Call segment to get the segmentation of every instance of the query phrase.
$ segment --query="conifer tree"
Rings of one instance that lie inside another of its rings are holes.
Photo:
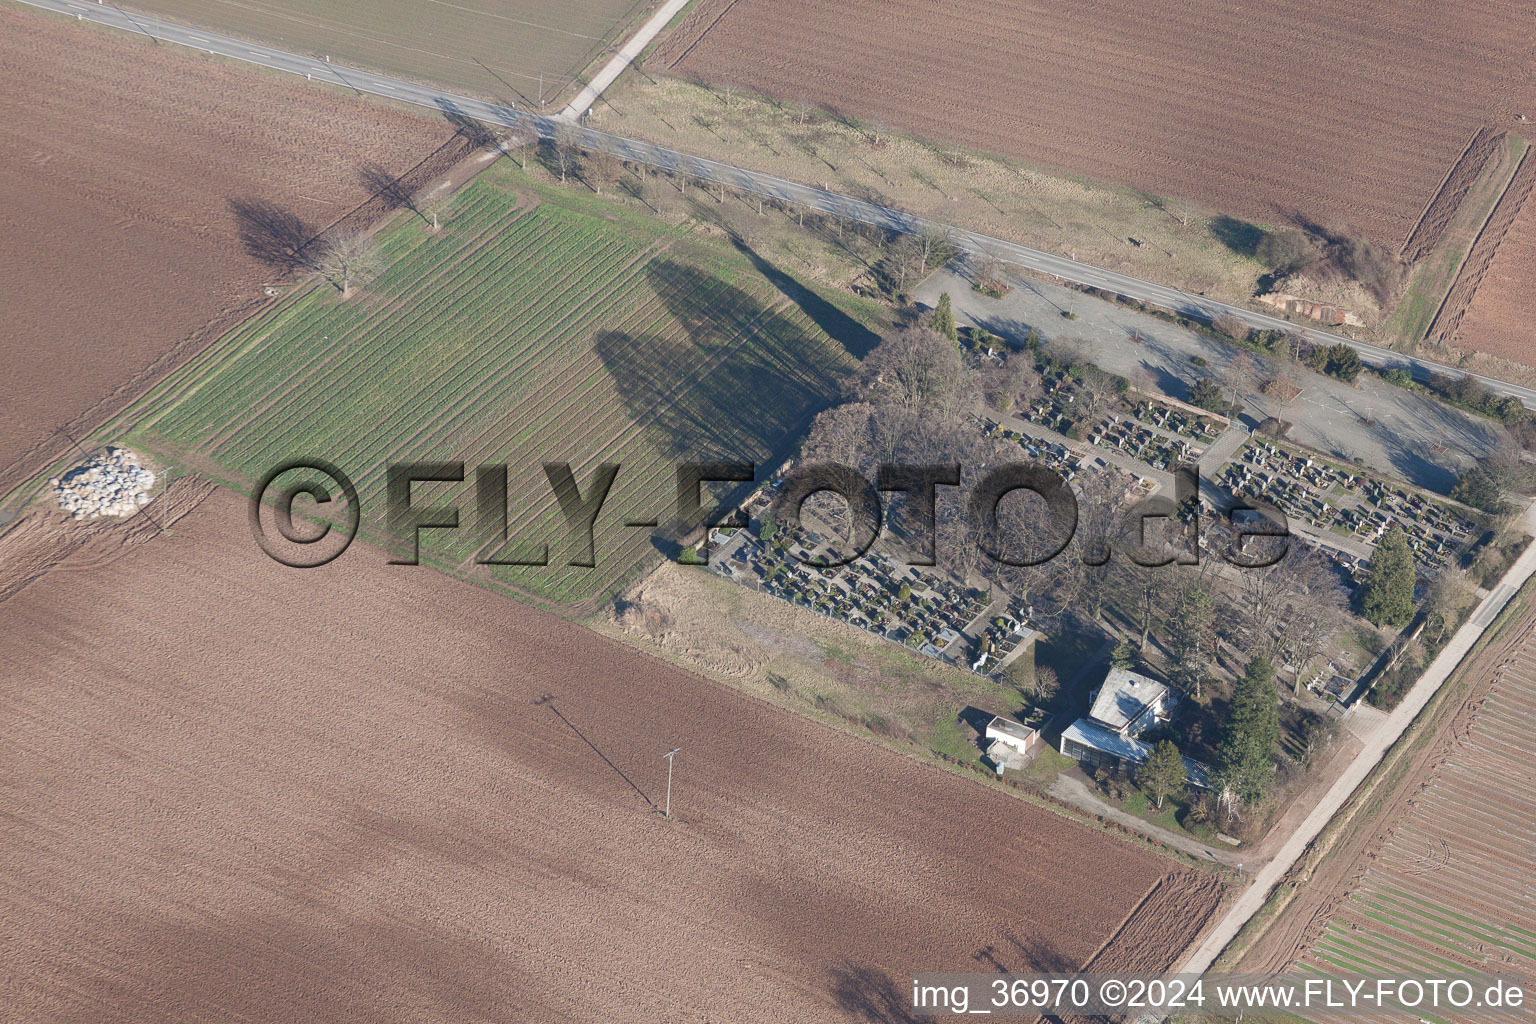
[[[953,342],[958,342],[958,333],[952,307],[952,302],[950,293],[946,292],[941,294],[933,314],[932,323],[933,330]]]
[[[1172,741],[1164,740],[1156,744],[1147,760],[1137,769],[1136,778],[1141,787],[1154,798],[1158,809],[1162,808],[1165,798],[1183,789],[1187,782],[1187,768],[1177,747]]]
[[[1398,525],[1393,524],[1379,541],[1370,561],[1369,571],[1362,589],[1361,602],[1362,614],[1376,626],[1403,627],[1413,618],[1415,573],[1412,553],[1406,536]]]
[[[1224,788],[1249,805],[1258,803],[1267,792],[1274,775],[1273,749],[1279,738],[1279,695],[1274,683],[1273,667],[1268,658],[1261,655],[1254,658],[1236,684],[1222,732],[1222,739],[1218,756],[1217,777]]]

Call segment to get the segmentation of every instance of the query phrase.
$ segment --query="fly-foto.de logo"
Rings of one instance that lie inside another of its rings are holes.
[[[985,557],[1009,566],[1035,566],[1061,556],[1079,530],[1079,502],[1070,482],[1052,467],[1028,461],[964,470],[960,464],[881,464],[872,478],[851,466],[821,462],[789,465],[765,483],[772,496],[766,510],[786,538],[799,534],[806,501],[819,494],[837,495],[847,506],[847,541],[813,556],[790,548],[793,558],[818,567],[845,565],[865,555],[883,534],[890,502],[900,499],[906,506],[902,532],[908,565],[933,565],[942,508],[964,519],[961,535]],[[495,566],[550,566],[552,539],[510,536],[509,466],[455,462],[398,462],[385,468],[385,520],[387,537],[402,552],[390,564],[419,565],[422,530],[475,532],[475,564]],[[316,568],[335,560],[359,533],[363,519],[357,486],[343,470],[324,459],[305,457],[274,466],[253,491],[249,513],[254,536],[264,552],[294,568]],[[1196,564],[1201,557],[1199,466],[1187,463],[1174,473],[1174,494],[1126,499],[1113,518],[1117,528],[1082,559],[1107,559],[1114,547],[1139,565]],[[710,486],[758,484],[754,462],[685,462],[672,466],[677,496],[668,514],[622,521],[622,527],[659,530],[680,544],[714,527],[754,527],[737,503],[706,503]],[[575,567],[597,567],[595,532],[622,468],[620,463],[600,463],[580,481],[570,462],[543,462],[541,469],[566,525],[562,562]],[[1284,514],[1269,504],[1254,502],[1226,510],[1233,538],[1219,553],[1229,564],[1242,568],[1265,568],[1284,558],[1289,530]],[[444,500],[420,504],[414,487],[425,484],[461,485]]]

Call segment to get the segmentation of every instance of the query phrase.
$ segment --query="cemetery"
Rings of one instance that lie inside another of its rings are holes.
[[[1392,483],[1255,436],[1218,475],[1216,482],[1238,497],[1264,500],[1278,507],[1290,520],[1373,546],[1393,523],[1401,527],[1409,540],[1420,575],[1433,579],[1477,534],[1479,525],[1468,513],[1402,485]]]

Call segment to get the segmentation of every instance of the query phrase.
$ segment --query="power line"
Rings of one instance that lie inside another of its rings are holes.
[[[672,770],[675,755],[682,749],[680,748],[674,748],[662,756],[668,761],[668,771],[666,796],[664,816],[670,819],[670,795],[672,779]]]

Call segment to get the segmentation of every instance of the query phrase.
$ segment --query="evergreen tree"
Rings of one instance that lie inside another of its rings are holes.
[[[1155,799],[1157,808],[1161,809],[1166,797],[1182,790],[1187,782],[1187,769],[1180,751],[1172,741],[1164,740],[1156,744],[1147,760],[1137,769],[1136,778],[1140,786]]]
[[[770,511],[764,511],[759,521],[759,536],[762,543],[765,547],[779,547],[778,538],[778,526]]]
[[[933,314],[932,321],[933,330],[953,342],[958,343],[958,333],[953,312],[951,296],[946,292],[941,294]]]
[[[1123,637],[1115,644],[1110,656],[1110,662],[1115,667],[1128,669],[1135,664],[1137,653],[1136,644],[1128,638]]]
[[[1501,514],[1506,508],[1499,481],[1495,475],[1481,466],[1475,466],[1460,477],[1450,493],[1452,498],[1492,514]]]
[[[1398,525],[1393,524],[1385,533],[1377,545],[1369,564],[1369,572],[1362,588],[1361,601],[1362,614],[1375,625],[1399,628],[1411,621],[1414,611],[1415,572],[1412,553],[1406,536]]]
[[[1207,676],[1214,622],[1214,606],[1210,594],[1202,588],[1191,589],[1182,597],[1174,611],[1173,620],[1169,630],[1168,645],[1173,661],[1171,668],[1174,681],[1197,700],[1201,699],[1203,683]]]
[[[1217,776],[1222,786],[1251,806],[1263,798],[1273,778],[1274,764],[1271,755],[1279,737],[1279,695],[1274,683],[1273,667],[1268,658],[1261,655],[1254,658],[1236,684],[1223,729],[1221,745],[1218,754]]]
[[[1223,398],[1220,387],[1212,377],[1201,377],[1194,382],[1190,389],[1189,402],[1194,405],[1220,413],[1226,410],[1227,404]]]
[[[1349,383],[1353,383],[1358,377],[1364,367],[1358,352],[1352,347],[1342,342],[1328,347],[1324,353],[1323,372]]]

